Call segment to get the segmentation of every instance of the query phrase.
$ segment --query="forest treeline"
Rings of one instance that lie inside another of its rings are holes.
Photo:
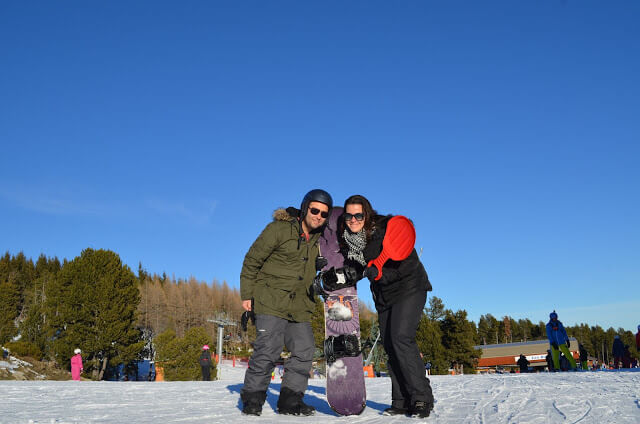
[[[247,332],[242,331],[239,324],[242,309],[239,291],[224,281],[208,283],[191,278],[185,280],[147,272],[140,263],[136,273],[123,263],[117,253],[106,250],[85,249],[79,256],[70,260],[40,256],[35,261],[20,253],[12,255],[8,252],[0,258],[0,342],[35,357],[56,361],[61,367],[67,367],[74,348],[81,347],[86,364],[84,369],[100,380],[108,366],[144,358],[153,358],[172,363],[184,361],[184,352],[197,352],[203,342],[215,345],[218,325],[210,321],[221,318],[236,324],[224,327],[224,353],[240,356],[248,356],[256,329],[250,326]],[[432,362],[432,373],[443,374],[452,368],[471,370],[482,352],[475,345],[546,339],[545,321],[534,323],[528,319],[497,318],[489,314],[480,316],[478,324],[468,319],[466,311],[446,309],[441,299],[432,295],[418,325],[417,341],[425,362]],[[613,338],[617,333],[636,355],[633,333],[620,328],[616,330],[583,324],[566,328],[569,335],[577,338],[592,355],[606,361],[610,355]],[[371,355],[377,364],[384,363],[384,354],[379,344],[370,352],[378,333],[377,314],[365,305],[360,304],[361,335],[365,357]],[[316,357],[321,358],[324,329],[322,302],[318,299],[312,324],[317,348]],[[181,374],[175,370],[175,379],[188,379],[197,374],[197,362],[193,360],[194,369]]]

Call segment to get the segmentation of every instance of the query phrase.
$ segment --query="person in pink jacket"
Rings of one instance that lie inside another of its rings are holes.
[[[72,379],[75,380],[80,381],[80,377],[83,370],[83,366],[81,354],[81,350],[77,347],[74,351],[75,355],[71,359],[71,367]]]

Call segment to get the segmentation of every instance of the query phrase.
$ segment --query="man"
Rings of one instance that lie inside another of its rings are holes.
[[[520,373],[528,373],[530,363],[524,355],[525,354],[520,354],[520,356],[517,362],[517,366],[518,365],[520,369]]]
[[[545,357],[547,364],[549,373],[550,372],[555,372],[556,370],[554,366],[552,355],[550,349],[548,349],[547,352],[546,359]]]
[[[331,196],[325,190],[315,189],[305,195],[301,205],[299,217],[295,219],[286,213],[277,214],[252,245],[245,257],[240,278],[241,294],[244,310],[255,312],[257,336],[253,346],[254,350],[247,369],[241,396],[244,415],[260,415],[266,398],[266,393],[275,364],[285,345],[292,354],[284,365],[284,373],[277,408],[279,413],[290,415],[312,415],[316,410],[302,401],[307,387],[315,345],[310,321],[315,309],[315,303],[312,283],[318,267],[323,267],[324,263],[316,264],[318,253],[317,241],[333,205]]]
[[[579,344],[579,355],[582,368],[582,370],[588,370],[588,353],[585,347],[581,344]]]
[[[550,320],[546,325],[546,333],[551,346],[552,355],[555,369],[560,369],[559,356],[561,350],[564,354],[569,363],[572,370],[576,370],[576,363],[568,348],[570,347],[570,342],[565,329],[561,321],[558,320],[558,316],[555,310],[550,315]]]
[[[622,362],[624,354],[624,345],[619,335],[614,335],[613,348],[614,365],[614,369],[619,369],[620,363]]]

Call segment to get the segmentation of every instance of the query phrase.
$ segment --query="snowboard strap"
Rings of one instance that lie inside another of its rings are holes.
[[[330,292],[345,288],[356,286],[357,282],[357,276],[351,274],[356,274],[353,269],[348,267],[335,269],[334,267],[321,273],[322,285],[325,291]]]
[[[353,334],[344,334],[346,335],[330,336],[324,341],[324,352],[326,360],[328,364],[334,363],[338,359],[344,357],[353,357],[358,356],[361,352],[360,342],[358,336]]]

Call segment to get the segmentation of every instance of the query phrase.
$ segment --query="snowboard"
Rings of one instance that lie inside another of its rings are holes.
[[[344,356],[339,352],[344,346],[345,341],[352,347],[360,351],[360,329],[357,290],[355,285],[328,292],[324,299],[325,338],[326,380],[326,395],[328,403],[335,412],[341,415],[353,415],[360,414],[366,406],[366,393],[362,352],[351,356]],[[328,263],[322,270],[336,269],[343,268],[344,260],[340,252],[337,236],[337,221],[342,212],[342,208],[336,207],[332,211],[325,229],[319,243],[321,254],[327,259]],[[333,348],[327,352],[327,344],[331,345],[333,340]]]

